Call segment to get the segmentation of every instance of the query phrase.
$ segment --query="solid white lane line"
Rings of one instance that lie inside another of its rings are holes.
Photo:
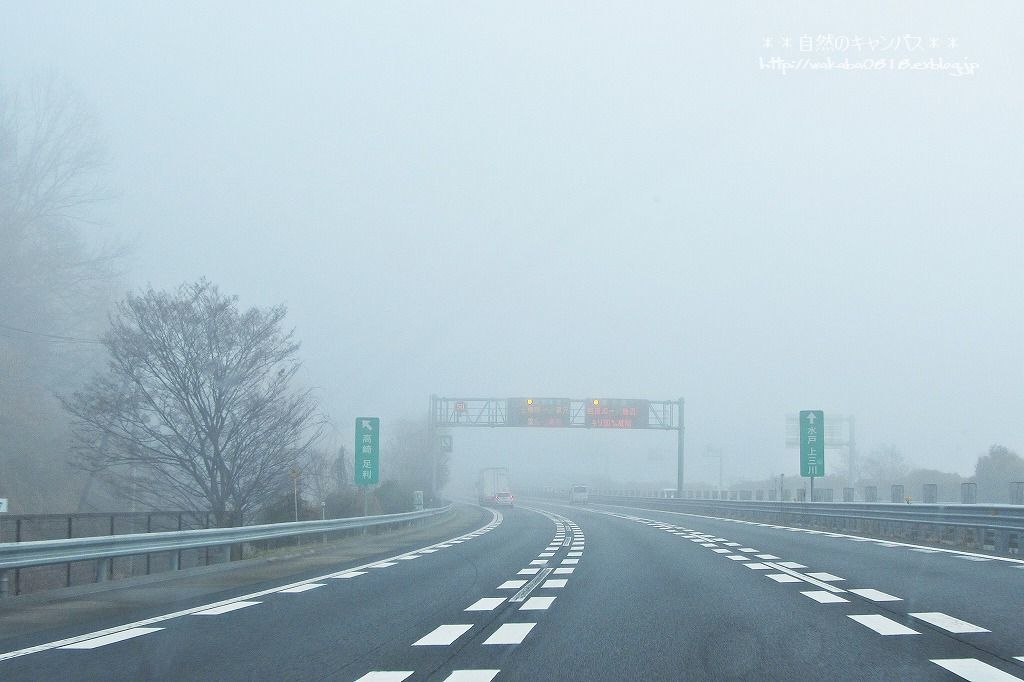
[[[449,676],[445,678],[444,682],[490,682],[500,671],[499,669],[489,670],[480,669],[478,670],[455,670]]]
[[[803,591],[802,594],[820,603],[834,603],[847,602],[849,600],[827,591]]]
[[[527,599],[520,608],[520,610],[545,610],[549,608],[555,599],[555,597],[531,597]]]
[[[765,576],[779,583],[790,583],[801,582],[801,580],[797,577],[782,573],[777,574],[768,574]]]
[[[1000,670],[979,660],[971,658],[963,659],[931,659],[932,662],[970,682],[1020,682],[1020,678]]]
[[[498,628],[494,633],[483,642],[484,645],[515,645],[520,644],[537,623],[505,623]]]
[[[1013,657],[1017,660],[1024,662],[1024,656],[1016,656],[1018,657]]]
[[[826,582],[830,582],[845,581],[845,579],[826,572],[816,572],[812,573],[806,573],[809,577]]]
[[[287,588],[278,591],[279,594],[290,593],[300,593],[325,586],[325,583],[307,583]]]
[[[560,567],[555,569],[553,573],[557,575],[561,575],[572,574],[574,570],[574,567]]]
[[[867,627],[884,636],[899,635],[914,635],[921,634],[905,626],[884,616],[875,614],[869,614],[867,615],[848,615],[849,618]]]
[[[848,591],[852,593],[875,602],[900,601],[903,599],[874,589],[866,588],[868,589],[849,589]]]
[[[361,575],[365,575],[367,573],[364,571],[350,571],[342,574],[330,576],[330,579],[349,579],[357,577]]]
[[[420,555],[405,555],[407,556],[403,556],[395,557],[399,560],[411,560],[421,558]]]
[[[940,553],[940,551],[933,549],[917,548],[911,548],[910,551],[922,553],[930,553],[928,554]]]
[[[439,550],[432,548],[428,548],[430,549],[425,549],[419,550],[419,553],[424,554],[434,553],[435,552]]]
[[[747,567],[754,570],[769,570],[771,567],[763,563],[758,563],[754,562],[756,563],[751,563],[743,564]]]
[[[60,647],[62,649],[92,649],[162,630],[165,628],[140,627],[136,627],[106,635],[70,644]]]
[[[567,579],[549,579],[544,582],[541,588],[563,588],[567,583]]]
[[[262,603],[258,601],[241,601],[215,607],[197,612],[190,615],[219,615],[233,611]]]
[[[983,562],[990,561],[993,559],[984,557],[963,555],[955,555],[954,558],[977,562]]]
[[[414,673],[414,671],[372,671],[354,681],[357,682],[402,682]]]
[[[389,561],[380,562],[369,566],[369,568],[385,568],[390,567],[396,565],[396,563]]]
[[[968,633],[991,632],[988,630],[940,612],[922,612],[920,613],[909,613],[908,615],[929,623],[950,632],[958,634]]]
[[[492,611],[504,602],[506,598],[481,598],[465,609],[465,611]]]
[[[497,589],[519,589],[523,587],[528,581],[524,580],[508,580],[501,584]]]
[[[806,566],[802,564],[795,562],[789,561],[784,562],[779,562],[779,565],[791,569],[799,569],[806,568]]]
[[[462,635],[472,628],[472,624],[447,624],[439,626],[425,636],[413,643],[413,646],[445,646],[451,644]]]

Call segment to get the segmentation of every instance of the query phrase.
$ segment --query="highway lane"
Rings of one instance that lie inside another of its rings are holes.
[[[0,679],[231,679],[448,680],[459,681],[578,679],[598,680],[675,679],[1024,680],[1024,650],[1018,594],[1024,571],[1009,562],[979,562],[817,534],[656,511],[600,506],[578,507],[539,501],[502,513],[501,522],[442,547],[421,549],[396,560],[297,585],[222,606],[215,615],[189,615],[137,626],[159,628],[122,641],[84,640],[74,649],[49,649],[0,662]],[[979,593],[991,586],[1011,592],[979,602],[958,593]]]
[[[621,525],[615,534],[621,540],[633,532],[637,543],[654,544],[646,551],[636,552],[650,561],[637,566],[637,571],[658,573],[641,578],[640,583],[666,582],[658,558],[674,540],[676,561],[686,566],[665,595],[707,625],[698,629],[676,617],[673,627],[689,661],[703,665],[713,662],[713,642],[692,646],[703,634],[718,633],[726,651],[767,648],[771,653],[736,656],[736,661],[716,672],[730,676],[753,676],[756,668],[771,679],[815,671],[815,675],[854,679],[962,679],[945,671],[931,660],[961,659],[950,666],[981,671],[966,679],[1014,679],[1024,676],[1024,622],[1020,597],[1024,576],[1021,562],[979,561],[967,554],[923,551],[918,548],[725,520],[637,509],[594,505],[584,512]],[[602,532],[596,528],[593,561],[602,562]],[[651,616],[660,621],[674,618],[668,610],[660,609]],[[716,599],[707,601],[693,591],[711,589]],[[605,594],[628,589],[624,584],[604,588]],[[653,531],[668,541],[659,544],[648,538]],[[575,514],[584,528],[590,525],[587,516]],[[563,505],[550,505],[551,510],[571,509]],[[743,671],[741,661],[755,666]],[[608,611],[628,608],[626,602]],[[1002,678],[998,670],[1015,675]],[[709,678],[716,671],[705,667]],[[633,524],[632,532],[620,524]]]

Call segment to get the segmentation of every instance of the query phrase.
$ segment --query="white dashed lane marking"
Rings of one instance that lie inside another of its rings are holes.
[[[520,608],[520,610],[545,610],[549,608],[555,599],[555,597],[529,597]]]
[[[495,670],[458,670],[454,671],[446,678],[444,682],[490,682],[501,670],[493,669]]]
[[[932,662],[970,682],[1019,682],[1021,679],[976,659],[970,658],[964,659],[931,659]]]
[[[567,583],[567,579],[548,579],[541,587],[542,589],[547,588],[549,589],[554,588],[563,588]]]
[[[801,582],[801,580],[797,577],[782,573],[776,574],[767,574],[766,578],[767,577],[777,582],[782,583],[790,583]]]
[[[778,560],[780,557],[770,554],[756,554],[755,556],[760,559],[765,560]]]
[[[478,600],[473,604],[465,609],[465,611],[492,611],[504,602],[506,598],[482,598]]]
[[[874,589],[850,589],[849,592],[875,602],[900,601],[903,599]]]
[[[804,591],[800,593],[819,603],[837,603],[848,602],[849,600],[827,591]]]
[[[955,634],[990,632],[986,629],[948,615],[940,612],[924,612],[920,613],[911,613],[908,615],[931,624]]]
[[[916,635],[920,633],[884,616],[875,614],[869,614],[867,615],[848,615],[849,618],[873,630],[879,634],[886,636],[901,635]]]
[[[561,560],[561,565],[575,565],[579,563],[579,559],[575,558],[569,558]]]
[[[472,628],[472,624],[447,624],[439,626],[425,636],[413,643],[413,646],[446,646],[451,644],[462,635]]]
[[[402,682],[414,673],[414,671],[372,671],[354,681],[356,682]]]
[[[725,553],[726,554],[731,552],[731,550],[723,548],[713,548],[712,552],[721,554]]]
[[[308,583],[283,589],[278,591],[279,594],[288,593],[300,593],[325,586],[325,583]]]
[[[731,559],[729,560],[744,561],[749,561],[749,558],[745,556],[739,555],[729,555],[725,558]]]
[[[328,577],[331,579],[349,579],[357,577],[361,575],[365,575],[367,573],[364,571],[353,571],[341,574]]]
[[[554,569],[554,574],[559,575],[563,575],[572,574],[574,570],[574,567],[560,567]]]
[[[515,645],[520,644],[537,623],[504,623],[494,633],[483,642],[484,645]]]
[[[527,582],[526,580],[507,580],[496,589],[519,589],[523,587]]]
[[[830,582],[845,581],[845,579],[826,572],[815,572],[813,573],[807,573],[806,575],[817,580],[826,582]]]
[[[799,569],[806,568],[806,566],[802,564],[796,562],[788,561],[783,562],[779,562],[778,565],[791,569]]]
[[[141,627],[137,627],[110,634],[70,644],[60,647],[63,649],[92,649],[159,631],[165,628]]]
[[[263,603],[258,601],[240,601],[219,606],[197,612],[190,615],[219,615],[247,607]]]
[[[539,572],[540,568],[525,568],[518,571],[518,575],[535,575]]]
[[[763,563],[758,563],[750,563],[744,564],[746,567],[755,570],[770,570],[771,567]]]

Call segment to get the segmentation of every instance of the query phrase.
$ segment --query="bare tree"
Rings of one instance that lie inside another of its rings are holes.
[[[239,311],[237,298],[222,295],[214,284],[202,280],[171,293],[149,290],[119,303],[104,342],[110,354],[109,369],[63,403],[73,416],[78,462],[88,470],[101,473],[124,493],[148,505],[207,506],[220,526],[234,523],[266,503],[286,482],[289,469],[296,466],[320,435],[323,425],[310,391],[292,389],[292,381],[300,367],[293,333],[280,329],[287,311],[283,306]]]
[[[0,86],[0,378],[0,494],[9,495],[19,511],[54,511],[73,508],[71,501],[79,497],[73,474],[67,467],[67,415],[63,413],[53,393],[74,388],[90,370],[102,366],[101,347],[90,339],[103,329],[125,248],[99,245],[96,214],[98,204],[112,195],[104,183],[105,147],[85,100],[59,78],[43,78],[17,92]]]

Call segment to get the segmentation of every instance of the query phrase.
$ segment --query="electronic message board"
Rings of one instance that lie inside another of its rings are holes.
[[[586,427],[591,428],[648,428],[650,420],[649,400],[609,399],[591,399],[586,405],[585,411]]]
[[[570,400],[553,398],[511,398],[507,401],[506,424],[510,426],[555,427],[570,427]]]

